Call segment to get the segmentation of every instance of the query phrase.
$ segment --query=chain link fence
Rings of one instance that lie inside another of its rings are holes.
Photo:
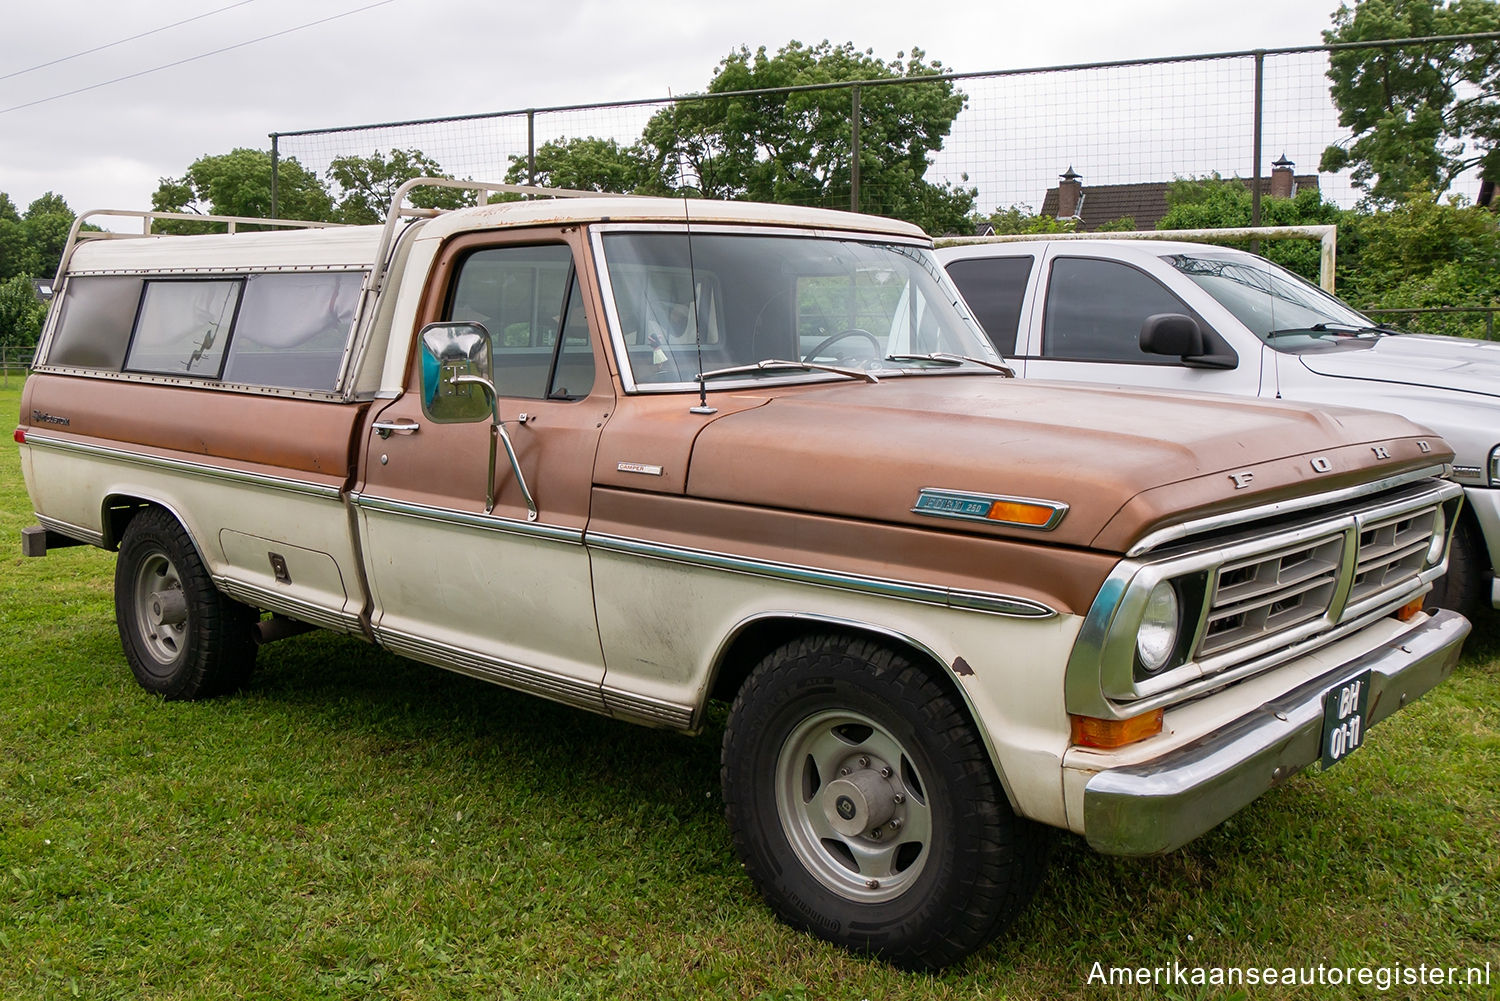
[[[1319,46],[844,83],[815,88],[840,94],[848,111],[848,143],[856,163],[861,122],[871,122],[899,88],[946,80],[967,96],[967,103],[927,170],[926,181],[978,189],[975,207],[981,216],[1014,205],[1038,212],[1048,191],[1069,168],[1082,176],[1084,187],[1157,182],[1215,175],[1252,180],[1269,176],[1271,161],[1285,157],[1302,176],[1315,174],[1324,148],[1350,139],[1329,96],[1327,73],[1332,50],[1359,46]],[[453,177],[499,180],[514,162],[527,163],[547,141],[594,137],[628,146],[639,139],[652,116],[674,106],[725,98],[720,94],[534,109],[271,134],[273,157],[279,162],[292,159],[322,177],[336,158],[419,148]],[[818,195],[825,206],[886,213],[900,199],[859,179],[857,172]],[[1360,197],[1346,172],[1318,176],[1324,198],[1347,208]],[[1380,42],[1366,47],[1453,45],[1454,38]],[[740,96],[784,94],[796,87],[736,94]]]

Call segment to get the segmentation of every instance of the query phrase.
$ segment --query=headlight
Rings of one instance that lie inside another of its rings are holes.
[[[1490,485],[1495,486],[1500,485],[1500,444],[1491,449],[1489,456],[1488,467],[1489,481]]]
[[[1162,670],[1170,661],[1179,636],[1180,614],[1178,598],[1175,589],[1169,581],[1160,581],[1153,589],[1148,597],[1136,640],[1136,651],[1141,665],[1149,675]]]

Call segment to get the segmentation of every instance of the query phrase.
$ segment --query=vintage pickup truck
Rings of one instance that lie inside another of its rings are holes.
[[[1179,241],[1090,239],[985,243],[941,248],[938,254],[995,343],[1024,377],[1225,393],[1316,404],[1369,407],[1399,414],[1439,433],[1455,451],[1454,476],[1464,487],[1466,502],[1455,531],[1448,574],[1435,585],[1434,602],[1476,619],[1500,602],[1500,450],[1500,344],[1455,337],[1405,334],[1381,326],[1341,301],[1264,258],[1238,250]],[[1158,320],[1143,338],[1147,318],[1175,316],[1176,320]]]
[[[1040,880],[1050,828],[1074,831],[1103,853],[1150,854],[1178,848],[1313,762],[1328,768],[1364,743],[1368,730],[1450,673],[1470,626],[1459,614],[1423,611],[1462,501],[1445,442],[1390,414],[1018,381],[972,321],[920,231],[901,223],[839,212],[699,200],[532,198],[426,215],[409,208],[400,192],[384,226],[74,240],[15,432],[37,521],[23,542],[33,556],[75,541],[118,550],[115,611],[125,656],[142,686],[173,699],[224,693],[246,682],[259,644],[311,625],[354,635],[418,660],[619,718],[686,731],[702,729],[710,699],[733,703],[723,735],[722,784],[732,839],[752,880],[783,919],[833,941],[915,967],[947,964],[984,943],[1022,907]]]

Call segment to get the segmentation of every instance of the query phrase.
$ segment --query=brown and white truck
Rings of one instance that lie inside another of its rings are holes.
[[[115,610],[125,655],[141,685],[170,699],[210,696],[246,683],[259,644],[311,625],[358,636],[414,659],[621,719],[695,732],[711,700],[733,703],[723,735],[723,793],[734,842],[752,880],[783,919],[836,942],[913,966],[949,963],[983,943],[1023,905],[1040,879],[1050,828],[1075,832],[1103,853],[1150,854],[1180,847],[1309,764],[1332,765],[1364,743],[1368,730],[1450,673],[1470,626],[1459,614],[1423,611],[1461,502],[1445,443],[1399,417],[1352,410],[1016,380],[970,317],[920,230],[884,219],[780,206],[613,197],[512,200],[437,215],[404,208],[412,182],[381,226],[74,240],[15,432],[38,524],[24,538],[29,554],[78,541],[118,551]]]

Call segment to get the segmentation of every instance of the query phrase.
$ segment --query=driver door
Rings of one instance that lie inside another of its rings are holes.
[[[440,253],[420,316],[422,324],[465,321],[488,338],[495,400],[476,384],[442,386],[438,361],[419,346],[410,362],[405,392],[373,415],[358,505],[373,603],[373,624],[381,643],[411,657],[588,708],[602,709],[603,658],[596,625],[588,555],[583,547],[594,456],[603,424],[612,410],[613,390],[599,340],[594,285],[576,265],[585,255],[578,231],[530,232],[524,234],[482,233],[459,238]],[[516,468],[498,439],[490,480],[492,401],[514,448]],[[517,466],[535,504],[535,516],[515,471]]]

